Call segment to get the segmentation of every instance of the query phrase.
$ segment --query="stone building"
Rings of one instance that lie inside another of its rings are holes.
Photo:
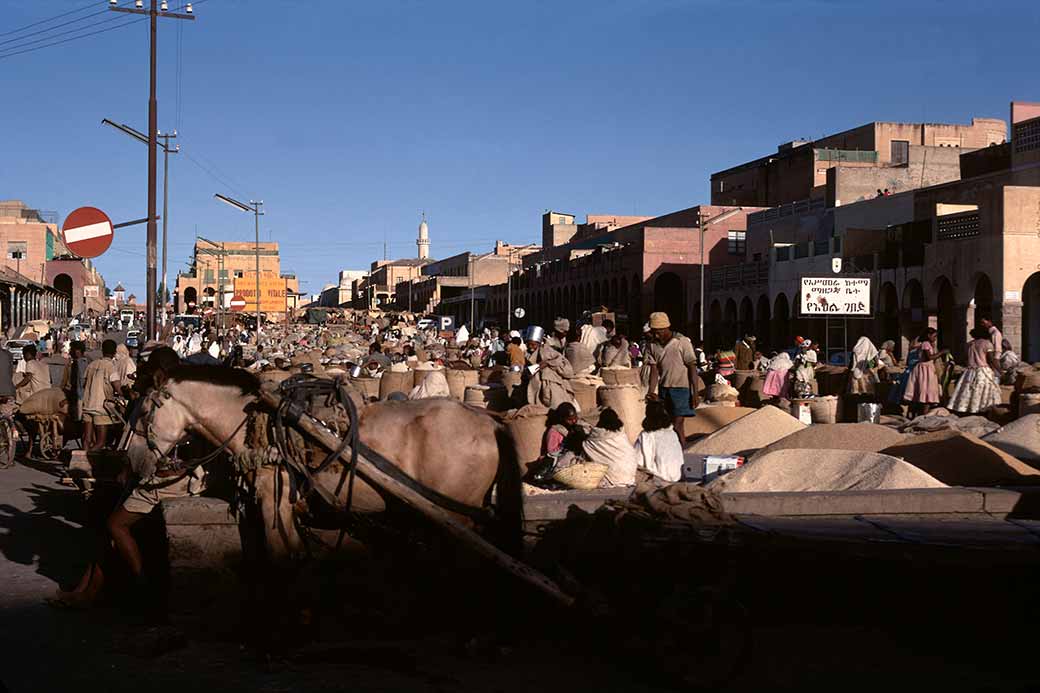
[[[904,356],[912,339],[929,325],[940,330],[940,344],[963,358],[969,330],[985,315],[1001,325],[1007,339],[1031,361],[1040,360],[1040,104],[1012,103],[1010,142],[993,129],[993,145],[971,152],[961,148],[956,179],[865,200],[850,192],[864,188],[858,173],[839,169],[828,171],[823,191],[814,198],[761,211],[748,217],[748,262],[709,273],[709,341],[719,345],[731,343],[742,330],[755,331],[764,345],[776,349],[790,346],[795,334],[815,338],[837,352],[850,346],[860,334],[897,341],[897,350]],[[874,316],[868,320],[829,321],[801,317],[797,301],[800,276],[830,275],[832,258],[842,258],[843,270],[872,277]],[[974,123],[996,124],[1004,121],[977,118]]]
[[[510,285],[500,284],[488,288],[488,314],[501,324],[518,322],[507,317],[508,310],[522,307],[526,314],[517,324],[548,324],[556,315],[576,320],[585,312],[605,306],[616,313],[623,329],[639,332],[649,313],[658,309],[668,312],[676,326],[688,334],[695,334],[700,301],[701,224],[704,228],[704,265],[717,266],[743,262],[745,253],[747,215],[758,208],[701,205],[655,217],[616,217],[608,215],[589,215],[585,224],[575,224],[573,216],[548,211],[543,217],[543,249],[523,258],[523,270],[514,274]]]
[[[251,241],[212,241],[197,237],[194,248],[191,268],[186,272],[178,273],[173,300],[175,313],[188,313],[209,308],[228,310],[236,286],[249,288],[251,282],[255,282],[257,259],[259,255],[260,279],[263,292],[268,285],[279,285],[283,296],[298,293],[298,281],[294,274],[281,272],[279,244],[275,242],[260,242],[258,248],[256,243]],[[271,320],[281,319],[288,310],[284,301],[277,302],[277,307],[266,300],[261,303],[271,308],[262,308]],[[247,298],[247,303],[255,299]]]

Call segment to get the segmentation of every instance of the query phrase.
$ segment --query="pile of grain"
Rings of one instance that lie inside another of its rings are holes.
[[[758,457],[734,471],[720,477],[707,486],[710,491],[735,493],[752,492],[861,491],[890,489],[939,488],[947,486],[918,468],[892,456],[870,452],[811,448],[792,448],[772,452]]]
[[[736,420],[686,448],[685,452],[691,454],[708,455],[719,454],[724,455],[741,454],[746,455],[769,445],[786,436],[806,428],[805,425],[787,413],[773,406],[766,406]]]
[[[1040,472],[996,447],[972,435],[950,429],[908,437],[904,442],[880,451],[903,459],[945,483],[952,486],[1040,485]]]
[[[858,423],[854,424],[837,423],[833,424],[817,424],[791,434],[758,451],[752,459],[757,460],[772,452],[789,449],[817,449],[876,452],[903,442],[905,436],[889,427],[870,423]]]
[[[1008,424],[983,438],[985,442],[1033,466],[1040,465],[1040,414],[1029,414]]]
[[[938,415],[931,412],[929,415],[917,417],[901,428],[904,433],[927,433],[945,430],[953,430],[979,437],[987,435],[998,429],[999,425],[982,416],[971,416],[959,417],[951,415]]]
[[[736,420],[757,411],[752,408],[709,405],[697,407],[695,417],[685,417],[684,433],[689,437],[711,434]]]

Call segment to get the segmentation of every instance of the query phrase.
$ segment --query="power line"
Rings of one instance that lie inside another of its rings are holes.
[[[98,2],[92,2],[89,4],[81,7],[77,9],[71,10],[47,19],[39,20],[19,28],[0,33],[0,36],[6,36],[12,34],[43,24],[59,19],[63,17],[78,13],[97,6]]]
[[[91,27],[107,24],[123,18],[117,15],[113,17],[77,27],[53,34],[31,41],[23,43],[18,43],[25,39],[41,33],[46,33],[65,25],[78,22],[95,15],[89,15],[86,17],[51,28],[31,33],[24,36],[14,38],[4,41],[0,41],[0,45],[11,43],[17,44],[0,50],[10,50],[17,49],[55,39],[60,36],[63,36],[81,31]]]
[[[69,42],[122,28],[142,21],[147,21],[146,16],[138,19],[134,19],[102,29],[97,30],[51,43],[45,44],[31,48],[0,54],[0,60],[40,50],[47,48],[64,44]]]

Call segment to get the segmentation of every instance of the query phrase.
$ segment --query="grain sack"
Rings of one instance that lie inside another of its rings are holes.
[[[597,390],[597,401],[601,407],[610,407],[616,412],[623,423],[625,430],[630,442],[634,444],[642,430],[642,422],[645,416],[645,401],[639,386],[625,385],[618,385],[614,386],[603,386]]]
[[[950,429],[909,437],[903,443],[884,449],[883,453],[899,457],[914,465],[948,485],[959,486],[1032,485],[1040,484],[1040,471],[975,436]]]
[[[522,383],[522,373],[518,371],[514,371],[510,370],[502,374],[502,384],[506,389],[508,396],[512,397],[514,389]]]
[[[711,401],[716,402],[736,402],[739,397],[739,392],[728,383],[724,382],[717,382],[712,384],[710,389]]]
[[[365,377],[357,377],[350,380],[364,396],[366,399],[379,398],[380,394],[380,384],[381,378]]]
[[[706,435],[714,432],[726,425],[755,411],[753,408],[724,406],[706,404],[696,408],[696,417],[685,417],[684,431],[687,436]]]
[[[1015,383],[1015,391],[1020,392],[1040,392],[1040,369],[1033,368],[1018,371]]]
[[[600,370],[599,374],[605,385],[640,385],[640,369],[636,368],[607,367]]]
[[[596,394],[598,387],[602,385],[602,381],[598,378],[585,377],[569,379],[569,382],[574,392],[574,396],[580,411],[584,412],[594,410],[597,405],[597,396]]]
[[[458,369],[446,369],[445,374],[451,395],[451,397],[459,401],[464,401],[466,387],[472,385],[477,385],[479,376],[478,372],[474,370]]]
[[[487,385],[490,377],[494,369],[488,368],[480,368],[478,371],[478,384],[483,385]]]
[[[486,385],[472,385],[466,387],[464,397],[464,402],[470,405],[489,409],[493,411],[506,411],[509,407],[509,403],[505,388],[499,385],[488,386]]]
[[[806,449],[820,449],[877,452],[905,441],[905,436],[890,427],[869,423],[835,423],[814,425],[784,437],[757,452],[751,459],[753,460],[775,451],[795,448]]]
[[[832,424],[837,422],[838,397],[834,395],[826,395],[809,400],[809,405],[813,423]]]
[[[585,345],[580,342],[569,342],[565,348],[564,353],[565,357],[570,363],[575,374],[591,373],[595,366],[595,361],[592,352]]]
[[[1032,413],[1011,422],[994,432],[982,438],[983,441],[1035,467],[1040,465],[1040,414]]]
[[[1019,395],[1018,417],[1023,417],[1030,414],[1040,413],[1040,393],[1024,392]]]
[[[528,405],[510,412],[504,417],[504,423],[514,439],[519,464],[522,473],[526,474],[528,470],[527,465],[538,460],[540,456],[542,438],[545,433],[548,411],[546,407],[539,405]]]
[[[59,415],[67,412],[67,400],[65,394],[60,388],[53,387],[36,392],[25,400],[19,407],[20,413],[27,415]]]
[[[379,400],[386,400],[391,393],[398,392],[406,394],[410,392],[413,386],[414,378],[413,374],[411,370],[407,370],[403,372],[384,371],[380,379],[379,386]]]
[[[765,454],[708,484],[707,489],[716,493],[858,491],[929,488],[942,488],[948,486],[916,467],[893,456],[870,452],[808,448],[790,448]]]
[[[700,455],[746,455],[765,447],[788,435],[804,429],[807,426],[775,406],[768,405],[736,420],[704,438],[685,448],[685,452]]]
[[[412,370],[413,378],[413,387],[417,387],[422,384],[428,374],[434,371],[443,370],[443,369],[430,362],[418,362]]]
[[[753,370],[735,370],[733,374],[730,378],[730,382],[735,389],[739,391],[743,388],[748,381],[756,375],[757,371]]]

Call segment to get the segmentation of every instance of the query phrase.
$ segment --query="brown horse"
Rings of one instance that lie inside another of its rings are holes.
[[[519,538],[522,522],[522,502],[514,442],[506,429],[487,414],[448,398],[400,402],[380,402],[360,409],[358,430],[360,441],[420,484],[456,502],[475,508],[485,507],[495,486],[497,519],[515,542]],[[172,451],[187,433],[195,433],[234,455],[247,450],[247,420],[250,410],[259,406],[260,381],[245,370],[207,366],[183,366],[169,373],[169,377],[148,399],[127,451],[134,469],[147,468]],[[290,503],[288,469],[271,465],[253,471],[250,480],[264,525],[269,556],[281,559],[301,552],[304,546],[293,517],[301,508]],[[345,510],[351,485],[343,483],[343,466],[338,462],[319,472],[311,472],[311,479],[323,499],[331,502],[337,510]],[[353,485],[350,512],[368,514],[385,512],[388,500],[382,492],[357,477]]]

